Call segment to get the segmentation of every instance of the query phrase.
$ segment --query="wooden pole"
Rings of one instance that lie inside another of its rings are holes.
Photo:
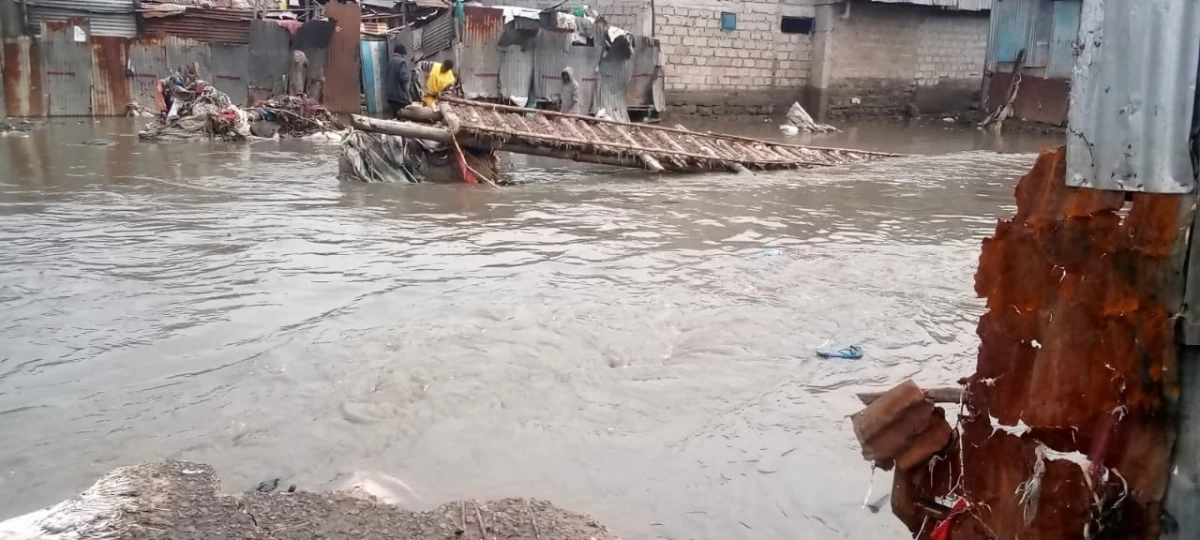
[[[897,154],[841,148],[834,148],[788,144],[731,135],[711,133],[702,133],[684,129],[672,128],[649,124],[636,124],[604,118],[599,118],[583,115],[538,109],[531,109],[491,103],[475,101],[451,97],[443,97],[439,100],[459,105],[520,114],[535,114],[551,117],[568,118],[595,123],[602,123],[636,127],[637,129],[687,135],[695,137],[717,138],[758,143],[770,146],[775,146],[814,150],[835,150],[857,154],[885,157],[897,157],[903,154]]]
[[[463,146],[471,148],[504,151],[521,154],[613,166],[643,169],[650,167],[635,155],[610,156],[586,153],[570,150],[538,147],[512,142],[501,142],[498,146],[491,141],[482,141],[470,135],[465,135],[459,140]],[[351,115],[351,125],[356,129],[371,133],[379,133],[417,139],[428,140],[453,145],[453,138],[446,128],[407,122],[383,120],[357,115]],[[682,166],[672,163],[669,172],[700,172],[708,169],[695,166]],[[660,164],[664,171],[669,170]]]

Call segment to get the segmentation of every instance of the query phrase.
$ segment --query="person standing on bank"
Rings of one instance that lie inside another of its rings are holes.
[[[397,117],[400,110],[412,103],[409,95],[410,73],[406,57],[406,48],[401,44],[395,44],[392,49],[393,53],[389,60],[387,71],[387,77],[386,98],[393,117]]]
[[[560,104],[560,112],[572,114],[582,114],[580,107],[581,91],[579,83],[573,78],[573,71],[571,67],[564,67],[561,74],[562,86],[559,96]]]

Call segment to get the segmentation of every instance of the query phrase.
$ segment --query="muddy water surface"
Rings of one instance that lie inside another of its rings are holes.
[[[863,125],[817,143],[930,154],[865,166],[745,176],[717,175],[655,180],[639,173],[515,158],[522,185],[498,189],[460,185],[367,185],[338,183],[333,145],[301,141],[158,145],[137,144],[129,122],[58,123],[24,137],[0,138],[0,497],[0,519],[67,498],[113,467],[164,457],[213,463],[230,491],[248,489],[270,476],[311,489],[337,485],[357,472],[393,474],[414,489],[405,505],[425,510],[447,499],[534,495],[594,516],[628,538],[879,538],[903,534],[895,518],[861,508],[871,480],[845,417],[859,408],[853,392],[913,377],[925,384],[945,384],[970,371],[977,342],[973,329],[982,306],[971,288],[980,240],[1009,208],[1015,179],[1054,138],[993,137],[972,131]],[[867,356],[858,361],[817,359],[814,347],[859,343]],[[739,126],[746,133],[775,135],[769,126]],[[887,491],[888,477],[879,474],[872,499]],[[113,145],[79,145],[101,137]]]

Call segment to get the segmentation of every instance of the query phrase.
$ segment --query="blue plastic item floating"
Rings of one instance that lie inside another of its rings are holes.
[[[825,358],[860,359],[864,356],[861,347],[852,345],[845,348],[834,350],[818,349],[816,352],[820,357]]]

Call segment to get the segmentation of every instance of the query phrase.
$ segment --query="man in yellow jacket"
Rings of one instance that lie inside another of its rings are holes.
[[[433,62],[428,71],[429,74],[426,81],[425,90],[422,100],[426,106],[433,107],[438,95],[447,90],[457,81],[453,70],[455,66],[454,61],[449,59],[442,62]]]

